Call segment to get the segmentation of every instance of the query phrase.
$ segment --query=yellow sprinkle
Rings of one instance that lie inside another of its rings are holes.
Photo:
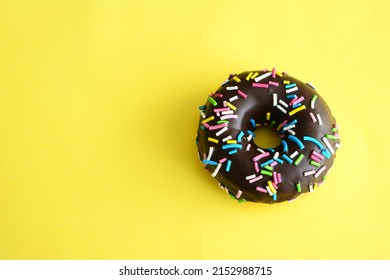
[[[268,111],[266,115],[266,120],[270,120],[270,113]]]
[[[276,76],[277,75],[280,77],[282,77],[282,73],[280,72],[276,72]]]
[[[252,79],[253,79],[259,75],[259,73],[257,72],[253,74],[251,78]]]
[[[250,72],[247,76],[246,79],[248,82],[251,77],[253,73],[254,72]]]
[[[225,104],[233,110],[236,110],[236,107],[229,102],[228,102]]]
[[[208,118],[203,120],[202,123],[203,124],[214,119],[214,116],[212,116]]]
[[[291,116],[296,113],[302,110],[306,109],[305,105],[303,105],[299,107],[294,109],[295,110],[290,111],[289,114]]]
[[[208,141],[218,144],[219,140],[218,140],[214,138],[209,137],[208,140]]]
[[[285,81],[284,79],[283,84],[290,84],[290,81],[286,80]]]
[[[271,191],[271,192],[275,194],[276,192],[275,188],[273,186],[271,181],[269,181],[267,182],[269,187]]]
[[[227,144],[236,144],[237,142],[237,140],[227,140]]]
[[[241,81],[237,76],[234,76],[233,79],[238,83],[242,82]]]
[[[319,186],[317,185],[319,184],[315,183],[313,188],[315,189]]]

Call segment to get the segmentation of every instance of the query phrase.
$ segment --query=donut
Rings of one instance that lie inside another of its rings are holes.
[[[272,70],[247,71],[239,74],[231,74],[214,93],[209,95],[205,104],[199,107],[200,118],[196,135],[196,141],[199,159],[204,167],[219,183],[220,187],[226,191],[231,197],[241,202],[245,201],[267,203],[275,203],[294,200],[304,194],[312,192],[324,182],[336,156],[336,152],[340,147],[339,128],[326,102],[318,93],[314,85],[310,83],[305,83],[273,68]],[[260,147],[255,143],[256,131],[257,127],[265,127],[280,137],[280,143],[275,147]]]

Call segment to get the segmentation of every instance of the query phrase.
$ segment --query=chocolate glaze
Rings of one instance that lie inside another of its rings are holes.
[[[241,201],[249,201],[267,203],[272,203],[292,200],[305,193],[313,190],[323,182],[334,161],[336,151],[340,144],[336,122],[327,104],[317,91],[310,86],[284,73],[276,73],[257,82],[268,85],[268,88],[253,87],[254,81],[249,74],[259,72],[258,76],[269,72],[265,70],[261,71],[249,71],[236,75],[231,75],[227,81],[211,96],[217,104],[213,105],[209,100],[201,108],[204,115],[200,117],[196,140],[199,156],[202,161],[209,155],[209,149],[213,146],[213,151],[209,160],[215,163],[204,162],[205,167],[211,174],[217,168],[216,164],[222,159],[222,163],[215,177],[231,196]],[[259,125],[271,127],[287,143],[288,151],[284,151],[284,146],[281,144],[272,150],[265,147],[258,147],[248,135],[255,130],[252,119]],[[213,115],[214,119],[207,122],[206,126],[215,126],[220,119],[214,109],[224,107],[224,102],[237,95],[239,99],[229,102],[235,107],[234,114],[238,116],[237,119],[228,119],[227,130],[216,137],[218,130],[209,130],[202,122]],[[271,196],[272,192],[262,192],[255,189],[259,186],[264,190],[270,181],[274,181],[272,176],[261,174],[261,164],[279,155],[279,163],[273,167],[272,172],[281,173],[281,182],[277,181],[275,186],[276,195]],[[233,154],[228,153],[234,149],[225,149],[221,147],[228,144],[222,140],[229,135],[235,140],[241,131],[245,134],[239,143],[243,146]],[[295,93],[299,99],[302,95],[304,99],[301,103],[306,108],[289,116],[289,113],[294,110],[290,104],[287,108],[281,104],[279,100],[289,104],[292,99],[286,96]],[[295,127],[291,129],[304,146],[301,150],[296,142],[288,138],[291,133],[278,126],[286,120],[288,124],[297,119]],[[310,157],[314,151],[327,156],[319,162],[320,166],[312,166]],[[261,153],[258,148],[270,153],[270,155],[258,161],[260,171],[256,172],[253,158]],[[286,93],[286,81],[296,84],[298,90],[290,93]],[[300,153],[296,157],[292,158],[293,163],[288,163],[281,155],[291,156],[296,150]],[[261,179],[250,184],[246,177],[253,174],[257,176],[262,175]],[[303,136],[310,136],[319,141],[321,148],[315,143],[305,140]],[[285,109],[286,113],[274,105],[273,93],[277,94],[278,105]],[[304,177],[304,172],[314,170],[317,174]],[[294,161],[298,158],[300,154],[304,156],[300,163],[295,166]],[[311,108],[311,98],[317,96],[314,109]],[[227,160],[231,161],[230,171],[226,171]],[[247,95],[246,99],[238,94],[239,90]],[[236,86],[238,90],[229,90],[226,88]],[[311,111],[315,117],[315,123],[309,114]],[[211,142],[208,138],[216,139],[219,143]],[[319,124],[317,114],[321,117],[322,125]],[[332,135],[330,139],[322,140],[327,135]],[[325,140],[331,145],[332,150],[326,145]],[[322,172],[318,172],[323,166],[327,167]],[[266,119],[267,113],[270,113],[270,120]],[[249,150],[245,149],[250,142]],[[299,182],[301,190],[297,187]]]

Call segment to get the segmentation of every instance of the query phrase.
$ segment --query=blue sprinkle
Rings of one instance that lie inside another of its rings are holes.
[[[228,160],[226,166],[225,170],[228,172],[230,171],[231,164],[231,160]]]
[[[203,131],[205,128],[202,124],[200,127]]]
[[[204,105],[203,105],[199,106],[200,111],[201,110],[203,110],[207,107]]]
[[[237,137],[237,141],[240,142],[241,142],[243,135],[244,137],[244,132],[241,131],[238,135]]]
[[[231,155],[237,153],[237,149],[236,149],[229,151],[228,154]]]
[[[304,147],[303,143],[296,137],[292,135],[289,135],[288,138],[289,139],[293,141],[297,144],[300,149],[303,149]]]
[[[288,152],[288,146],[286,141],[284,140],[280,141],[282,142],[283,148],[283,152],[286,153]]]
[[[292,88],[296,86],[296,83],[291,83],[293,84],[289,84],[285,85],[285,89],[287,89]]]
[[[276,151],[272,148],[268,148],[265,150],[267,150],[274,153]]]
[[[285,162],[279,158],[274,159],[280,164],[283,164]]]
[[[256,128],[256,123],[254,119],[250,119],[250,123],[252,124],[253,128]]]
[[[242,145],[240,144],[225,144],[227,145],[223,145],[222,148],[223,150],[232,148],[237,149],[241,149],[242,147]]]
[[[251,135],[252,135],[253,139],[255,136],[254,132],[253,132],[249,130],[247,130],[247,133]]]
[[[322,144],[316,139],[312,137],[308,136],[303,136],[303,140],[306,141],[312,142],[313,143],[321,150],[325,149],[324,148]]]
[[[267,165],[272,163],[274,160],[275,159],[271,159],[265,162],[260,165],[261,167],[262,168]]]
[[[297,95],[295,94],[291,94],[287,95],[287,98],[289,99],[293,99],[297,97]]]
[[[272,197],[274,202],[275,201],[277,200],[277,194],[275,192]]]
[[[294,119],[293,121],[285,125],[286,127],[292,125],[296,124],[298,122],[297,119]]]
[[[292,105],[292,107],[293,109],[298,107],[302,105],[301,103],[296,103],[298,104]]]
[[[330,152],[327,150],[323,149],[321,152],[328,160],[331,156]]]
[[[284,154],[281,156],[290,164],[294,163],[293,162],[293,160],[286,155]]]
[[[205,164],[211,165],[215,165],[215,167],[218,163],[216,161],[206,160],[201,161]]]

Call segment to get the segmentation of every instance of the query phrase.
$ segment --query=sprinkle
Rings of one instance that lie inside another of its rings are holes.
[[[311,175],[315,174],[315,170],[313,168],[312,170],[306,171],[303,173],[305,177],[307,177]]]
[[[286,154],[283,154],[282,157],[283,158],[290,164],[294,163],[293,162]]]
[[[215,149],[214,147],[209,147],[209,150],[208,155],[206,159],[206,160],[210,160],[213,153]]]
[[[214,116],[212,116],[204,120],[202,120],[202,124],[204,124],[209,121],[214,120]]]
[[[257,127],[256,126],[256,123],[254,119],[250,119],[250,122],[253,128]]]
[[[273,172],[273,180],[276,184],[280,183],[278,182],[277,173],[276,172]]]
[[[260,180],[264,177],[260,175],[256,177],[249,180],[249,183],[252,183]]]
[[[231,160],[228,160],[226,166],[225,170],[228,172],[230,171],[231,164]]]
[[[314,176],[316,178],[318,178],[322,172],[326,169],[326,166],[324,165],[319,169],[318,169]]]
[[[300,152],[296,151],[294,153],[290,155],[291,160],[292,159],[298,155],[299,153]]]
[[[222,124],[210,126],[207,128],[210,130],[215,130],[223,128],[227,126],[227,124],[225,123]]]
[[[285,124],[286,126],[287,121],[286,119],[285,121],[284,121],[279,125],[277,129],[279,131]]]
[[[286,131],[291,130],[289,129],[295,128],[295,124],[291,124],[293,125],[290,125],[283,127],[283,130]]]
[[[253,73],[254,72],[250,72],[247,76],[246,79],[248,82],[251,77]]]
[[[297,144],[300,149],[303,149],[304,147],[303,143],[296,137],[292,135],[289,135],[288,138],[289,139],[293,141]]]
[[[287,89],[292,88],[296,86],[296,83],[291,83],[289,81],[287,85],[285,85],[285,89]]]
[[[317,98],[317,95],[313,95],[311,99],[311,109],[314,109],[315,107],[315,102]]]
[[[273,196],[273,193],[267,185],[266,188],[266,189],[269,195],[272,196]]]
[[[227,145],[223,145],[222,148],[223,150],[235,148],[233,149],[241,149],[242,147],[242,145],[240,144],[225,144]]]
[[[293,94],[290,94],[286,96],[288,99],[293,99],[297,98],[297,95]]]
[[[226,90],[230,91],[231,90],[238,90],[238,86],[229,86],[225,88],[227,89]]]
[[[203,160],[202,162],[207,165],[215,165],[215,167],[218,163],[215,161],[207,160]]]
[[[221,134],[222,134],[228,130],[228,129],[226,126],[224,127],[217,132],[215,133],[218,138]]]
[[[219,160],[219,164],[220,162],[221,164],[225,162],[227,159],[225,158],[223,158]]]
[[[330,134],[326,134],[325,137],[332,140],[336,140],[339,139],[335,136]]]
[[[266,115],[266,120],[270,120],[270,112],[267,112]]]
[[[277,195],[275,192],[272,196],[273,201],[276,201],[277,199]]]
[[[321,160],[321,159],[312,154],[311,156],[310,154],[310,158],[314,161],[319,164]],[[318,166],[319,168],[319,165]]]
[[[286,141],[284,140],[281,141],[283,146],[283,151],[284,153],[288,152],[288,146]]]
[[[227,142],[228,140],[232,139],[232,136],[230,135],[222,139],[223,142]]]
[[[282,182],[281,175],[281,173],[277,173],[278,181],[280,184]]]
[[[249,175],[244,178],[247,180],[248,180],[252,179],[256,177],[256,174],[251,174],[253,175]]]
[[[318,121],[319,125],[322,125],[322,120],[320,114],[316,114]]]
[[[324,158],[324,156],[317,152],[313,150],[312,154],[317,157],[321,160],[325,159]]]
[[[309,191],[312,192],[313,192],[313,184],[310,184],[309,187]]]
[[[287,113],[287,112],[284,108],[279,105],[277,105],[277,108],[285,114]]]
[[[226,105],[232,109],[232,110],[236,110],[236,107],[229,102],[225,103],[228,104]]]
[[[222,83],[221,87],[222,86],[229,82],[231,80],[227,79]]]
[[[273,93],[273,106],[277,106],[277,93]]]
[[[208,137],[208,141],[218,144],[219,140],[216,139],[211,137]]]
[[[228,145],[229,144],[236,144],[237,142],[237,140],[231,139],[226,141]]]
[[[271,81],[267,82],[269,83],[269,85],[275,86],[279,86],[279,83]]]
[[[270,167],[272,167],[272,168],[278,164],[278,162],[276,160],[274,161],[271,163],[270,162]]]
[[[237,200],[242,194],[242,191],[240,190],[239,189],[236,195]]]
[[[320,165],[317,161],[312,160],[311,159],[310,164],[317,167],[320,167]]]
[[[335,146],[338,150],[341,146],[341,144],[340,143],[336,143]]]
[[[334,150],[331,145],[328,141],[326,137],[323,137],[322,139],[325,144],[329,150],[332,155],[335,153]]]
[[[272,75],[272,72],[268,72],[266,73],[261,75],[255,78],[254,77],[255,82],[258,82]]]
[[[230,114],[228,115],[224,115],[220,117],[221,120],[230,119],[237,119],[238,115]]]
[[[273,157],[273,159],[277,159],[279,156],[279,152],[276,152]]]
[[[290,105],[297,105],[295,104],[299,103],[304,100],[304,97],[302,96],[298,98],[294,101],[294,100],[290,102]]]
[[[247,98],[247,95],[240,90],[239,89],[237,93],[242,97],[245,99]]]
[[[225,107],[223,108],[214,108],[213,111],[216,112],[230,111],[230,109]]]
[[[260,170],[258,164],[258,162],[254,162],[254,167],[256,172],[258,173]]]
[[[299,164],[302,160],[304,157],[303,153],[302,155],[301,153],[295,161],[294,160],[294,165],[297,165],[295,166],[299,165]]]
[[[286,94],[289,94],[290,93],[298,90],[298,87],[294,86],[296,87],[291,88],[286,90]]]
[[[309,114],[311,118],[313,123],[317,122],[317,121],[313,113],[311,111]]]
[[[246,147],[246,151],[249,151],[251,146],[251,144],[249,142]]]
[[[254,73],[251,77],[251,79],[253,79],[259,75],[259,73],[258,72]]]
[[[303,136],[303,140],[306,141],[312,142],[313,143],[321,150],[323,149],[323,145],[316,139],[310,136]]]
[[[265,152],[265,153],[258,154],[258,155],[252,158],[252,162],[253,160],[254,162],[259,160],[270,155],[270,154],[269,152]]]
[[[252,83],[252,87],[263,88],[269,88],[269,85],[268,84],[260,83]]]
[[[236,81],[238,83],[242,82],[241,81],[237,76],[234,76],[232,79]]]
[[[290,111],[289,114],[291,116],[300,111],[306,109],[306,107],[307,106],[303,105],[299,107],[294,109],[295,110]]]
[[[327,150],[325,149],[320,152],[328,159],[331,157],[331,153]]]
[[[284,79],[283,84],[290,84],[290,81],[286,80],[285,81]]]
[[[280,164],[283,164],[283,160],[282,160],[279,158],[278,158],[274,160]]]
[[[237,153],[237,149],[235,149],[228,152],[229,155],[236,154]]]
[[[272,172],[266,170],[262,170],[259,172],[263,175],[271,176],[272,178]]]
[[[229,102],[232,102],[238,99],[238,96],[236,95],[234,96],[230,98],[229,97]]]
[[[271,159],[261,164],[260,165],[261,169],[262,168],[268,165],[273,162],[274,162],[274,159]]]
[[[288,106],[288,104],[283,101],[284,100],[279,99],[279,103],[283,105],[283,106],[287,108]]]
[[[201,117],[204,118],[206,117],[205,112],[204,114],[203,110],[199,110]]]
[[[264,188],[257,186],[256,188],[256,192],[257,191],[264,193],[268,193],[268,191]]]
[[[272,181],[267,181],[268,186],[272,193],[276,193],[276,191],[273,184],[272,185]]]
[[[208,97],[208,99],[212,105],[217,106],[217,102],[215,101],[216,100],[211,97]]]
[[[265,151],[260,148],[257,148],[257,152],[258,151],[263,154],[266,153]]]
[[[288,130],[288,131],[291,135],[295,135],[295,132],[292,130]]]
[[[274,67],[272,70],[272,77],[275,78],[276,70]]]
[[[297,192],[299,192],[300,194],[301,190],[301,186],[299,181],[298,183],[296,183]]]
[[[316,90],[316,87],[312,84],[309,82],[305,83],[313,89]]]
[[[222,165],[221,163],[218,163],[217,166],[211,175],[213,177],[215,177],[219,171]]]

